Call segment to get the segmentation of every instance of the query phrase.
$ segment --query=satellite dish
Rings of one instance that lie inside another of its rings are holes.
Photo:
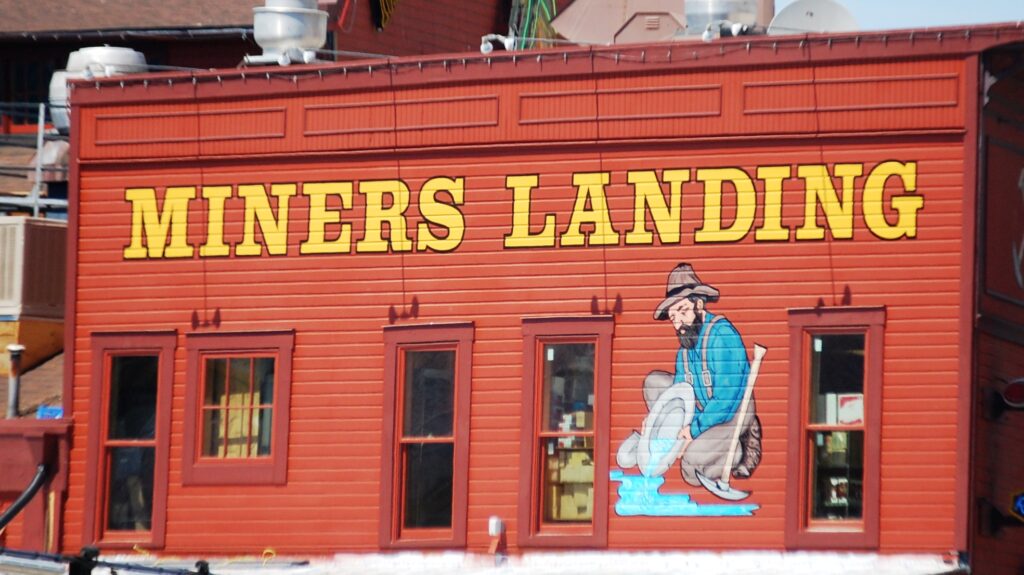
[[[767,35],[787,35],[811,33],[844,32],[856,31],[858,27],[853,15],[843,6],[833,0],[798,0],[784,8],[774,17],[767,29]]]

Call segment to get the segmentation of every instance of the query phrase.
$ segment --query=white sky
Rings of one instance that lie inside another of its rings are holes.
[[[858,28],[862,30],[872,30],[902,28],[914,28],[1000,22],[1015,22],[1024,20],[1024,0],[837,0],[850,11],[857,20]],[[777,12],[795,0],[775,0]]]

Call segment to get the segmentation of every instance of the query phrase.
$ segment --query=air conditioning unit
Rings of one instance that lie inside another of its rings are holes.
[[[64,297],[66,270],[66,222],[58,220],[9,216],[0,216],[0,318],[15,320],[25,317],[45,319],[62,319],[64,315]]]

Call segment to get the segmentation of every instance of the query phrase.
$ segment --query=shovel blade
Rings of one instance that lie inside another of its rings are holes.
[[[710,492],[720,498],[731,501],[739,501],[748,498],[750,493],[730,486],[727,480],[726,481],[709,479],[700,472],[696,470],[695,474],[702,485]]]

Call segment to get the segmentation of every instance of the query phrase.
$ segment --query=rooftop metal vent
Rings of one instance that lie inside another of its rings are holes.
[[[327,12],[317,9],[317,0],[266,0],[265,7],[253,7],[254,17],[254,36],[257,43],[263,50],[263,54],[258,56],[246,56],[244,60],[246,64],[258,65],[275,64],[284,66],[294,63],[310,63],[316,60],[316,51],[326,43],[327,23]]]
[[[70,54],[65,70],[57,70],[51,78],[49,89],[50,112],[54,125],[61,134],[68,135],[70,120],[67,80],[101,78],[125,74],[146,72],[147,68],[145,56],[140,52],[126,47],[98,46],[79,49]]]

